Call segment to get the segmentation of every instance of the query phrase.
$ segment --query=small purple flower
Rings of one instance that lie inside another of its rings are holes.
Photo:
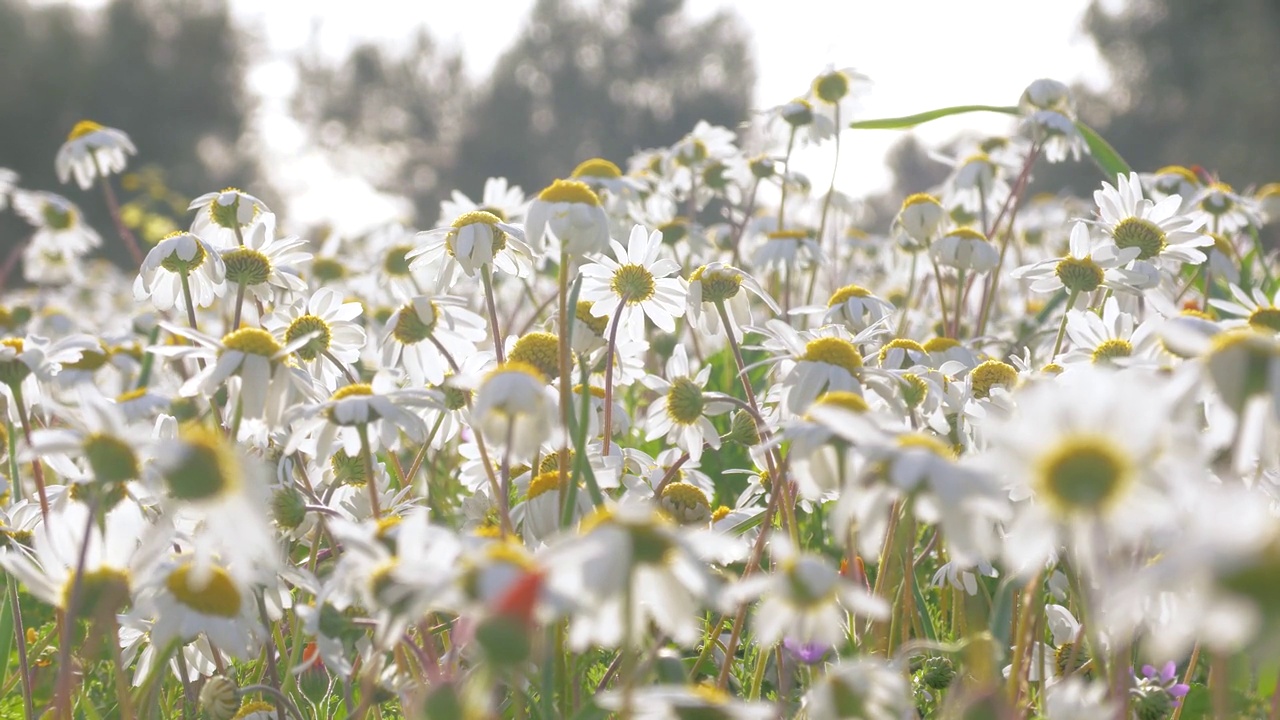
[[[1135,683],[1131,691],[1134,716],[1140,720],[1167,720],[1178,706],[1181,700],[1189,691],[1188,685],[1177,682],[1177,671],[1175,662],[1167,662],[1158,671],[1153,665],[1143,665],[1141,678],[1131,670]]]
[[[1157,684],[1164,688],[1172,697],[1180,699],[1188,693],[1190,687],[1186,684],[1177,682],[1177,671],[1176,664],[1172,661],[1168,661],[1157,671],[1153,665],[1144,665],[1142,669],[1144,677],[1148,680],[1153,681],[1158,680]]]
[[[783,640],[783,647],[802,664],[812,665],[822,661],[830,650],[829,646],[818,643],[804,643],[788,637]]]

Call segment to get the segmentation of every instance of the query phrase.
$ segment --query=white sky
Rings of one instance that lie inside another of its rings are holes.
[[[897,0],[891,3],[862,0],[687,0],[687,11],[697,19],[730,7],[741,17],[753,36],[758,78],[754,107],[771,107],[801,94],[825,66],[855,67],[876,83],[863,104],[865,118],[904,115],[944,106],[970,103],[1014,105],[1027,83],[1042,76],[1104,88],[1109,78],[1091,41],[1079,26],[1089,0]],[[318,158],[304,156],[302,138],[283,112],[293,81],[287,54],[303,48],[314,32],[324,50],[336,56],[362,39],[398,43],[423,24],[445,47],[460,48],[470,77],[481,81],[521,29],[534,0],[272,0],[230,0],[242,26],[261,37],[270,55],[251,77],[252,86],[267,98],[259,120],[268,144],[280,157],[277,185],[290,197],[289,213],[294,223],[331,219],[350,231],[382,219],[397,206],[385,200],[375,201],[363,180],[338,177]],[[845,131],[838,188],[857,196],[885,187],[890,178],[883,162],[886,151],[902,134],[897,131]],[[988,133],[1008,130],[1008,117],[972,114],[938,121],[914,131],[925,143],[940,143],[966,128]],[[797,167],[823,186],[831,170],[830,148],[819,148],[797,158]],[[351,217],[331,218],[334,208],[359,204],[363,209]],[[99,5],[104,0],[78,0],[78,4]],[[565,158],[567,166],[581,158]]]

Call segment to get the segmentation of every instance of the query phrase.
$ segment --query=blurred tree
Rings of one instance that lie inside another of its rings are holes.
[[[21,0],[0,0],[0,98],[0,165],[21,173],[20,187],[58,191],[79,204],[105,237],[113,234],[98,191],[84,193],[75,184],[59,185],[54,170],[54,156],[77,120],[89,119],[127,131],[140,152],[130,162],[131,170],[151,165],[163,167],[167,184],[188,198],[233,183],[263,194],[252,149],[244,139],[251,98],[244,84],[247,56],[242,33],[236,32],[225,0],[114,0],[99,11],[87,11],[64,5],[31,6]],[[118,242],[105,243],[113,259],[126,258]],[[9,226],[3,237],[20,236],[25,231]]]
[[[501,174],[532,192],[569,173],[577,162],[598,155],[621,165],[637,150],[674,143],[700,120],[732,127],[748,118],[755,75],[747,32],[731,12],[721,12],[697,24],[683,14],[683,0],[632,0],[626,3],[605,3],[587,10],[571,0],[539,0],[521,37],[499,61],[475,108],[471,111],[453,179],[459,189],[476,194],[489,175]]]
[[[299,61],[300,81],[293,108],[318,142],[351,171],[353,163],[362,162],[361,172],[380,189],[411,197],[420,227],[436,222],[439,200],[454,187],[477,197],[486,178],[500,174],[531,192],[570,172],[578,161],[599,155],[622,165],[635,150],[675,142],[700,120],[732,126],[747,118],[755,76],[746,32],[730,13],[721,13],[696,24],[683,14],[683,0],[637,0],[586,7],[576,0],[539,0],[521,36],[499,61],[487,82],[475,94],[467,87],[458,54],[440,52],[424,32],[415,39],[408,53],[397,54],[369,45],[360,46],[338,64],[323,60],[315,50]]]
[[[1273,80],[1280,71],[1280,2],[1273,0],[1131,0],[1116,12],[1109,9],[1114,3],[1094,0],[1084,20],[1114,78],[1114,86],[1100,97],[1081,97],[1085,120],[1096,125],[1136,170],[1153,170],[1161,166],[1199,164],[1241,189],[1246,185],[1280,180],[1280,146],[1272,141],[1276,116],[1280,115],[1280,89]]]
[[[409,197],[419,217],[427,222],[434,221],[440,199],[448,189],[440,176],[451,168],[469,95],[459,53],[440,51],[427,32],[421,29],[413,38],[407,51],[397,52],[372,43],[361,44],[339,63],[323,58],[314,41],[308,53],[298,61],[299,86],[292,100],[293,112],[342,172],[364,176],[379,190]]]

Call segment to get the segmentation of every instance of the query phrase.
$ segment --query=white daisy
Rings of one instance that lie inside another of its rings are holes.
[[[105,127],[93,121],[83,120],[76,124],[59,150],[54,161],[59,181],[66,184],[73,174],[81,190],[88,190],[96,177],[102,177],[121,172],[125,169],[127,155],[134,155],[138,151],[124,131]]]
[[[557,244],[556,251],[577,257],[604,252],[609,244],[609,221],[597,195],[585,183],[569,180],[557,180],[541,192],[530,206],[526,221],[527,242],[539,253],[543,252],[543,243],[548,231]]]
[[[452,287],[456,269],[460,268],[467,277],[473,278],[487,265],[515,277],[526,277],[531,270],[532,249],[524,241],[524,229],[507,223],[488,211],[473,211],[458,216],[450,225],[419,233],[414,238],[420,245],[405,255],[412,268],[427,266],[438,267],[440,287]]]
[[[703,389],[710,376],[711,366],[707,365],[693,372],[683,345],[677,345],[666,364],[666,379],[651,375],[642,380],[646,387],[662,395],[648,407],[646,422],[648,428],[647,439],[652,440],[665,436],[689,454],[691,461],[699,461],[705,444],[714,450],[720,448],[720,434],[706,416],[723,413],[732,407],[726,403],[716,401],[706,396]]]
[[[102,244],[101,236],[92,228],[86,224],[79,208],[64,197],[52,193],[37,191],[15,190],[12,197],[13,210],[37,229],[31,240],[31,244],[79,257]]]
[[[345,302],[337,291],[327,288],[319,288],[308,298],[268,314],[263,320],[263,326],[285,345],[310,334],[311,339],[294,350],[295,355],[308,366],[325,387],[332,387],[339,376],[347,372],[346,367],[358,364],[367,339],[364,331],[356,321],[364,310],[359,302]]]
[[[383,365],[391,368],[402,365],[413,385],[440,384],[449,370],[456,371],[463,359],[476,352],[476,344],[487,337],[485,321],[481,316],[465,308],[469,302],[462,298],[441,295],[430,298],[424,296],[414,297],[393,312],[384,327],[382,343]]]
[[[1232,284],[1230,288],[1233,300],[1210,298],[1209,305],[1235,316],[1235,319],[1227,320],[1222,323],[1222,327],[1237,327],[1246,325],[1262,332],[1280,332],[1280,288],[1269,299],[1259,287],[1253,288],[1251,293],[1246,293],[1239,285]]]
[[[720,262],[713,262],[697,267],[690,276],[688,284],[688,310],[702,331],[710,335],[720,335],[722,322],[717,305],[723,304],[735,340],[741,342],[743,334],[742,326],[754,324],[754,316],[749,295],[741,291],[744,289],[755,295],[775,314],[781,313],[779,306],[754,277],[739,268]]]
[[[279,296],[287,302],[294,294],[304,292],[307,286],[300,276],[298,265],[312,258],[311,253],[300,250],[308,243],[295,236],[277,237],[275,233],[275,215],[266,211],[255,218],[246,231],[243,245],[226,248],[220,252],[226,269],[227,283],[242,287],[249,295],[263,303],[271,302],[274,296]]]
[[[1105,303],[1101,317],[1091,311],[1068,310],[1066,331],[1071,340],[1073,348],[1056,360],[1063,363],[1091,362],[1095,364],[1113,362],[1128,365],[1158,366],[1162,361],[1162,352],[1158,336],[1155,331],[1160,320],[1156,318],[1137,324],[1134,316],[1120,310],[1117,300],[1113,296]]]
[[[474,211],[481,211],[496,215],[503,223],[521,222],[528,207],[521,186],[512,186],[505,177],[491,177],[486,180],[480,202],[476,202],[457,190],[453,191],[450,199],[441,201],[439,224],[449,223],[453,219]]]
[[[133,284],[134,298],[140,301],[149,298],[156,309],[162,311],[174,309],[182,296],[184,280],[190,291],[194,307],[205,308],[224,293],[226,268],[221,255],[215,248],[194,234],[179,231],[166,236],[149,251]]]
[[[643,337],[644,327],[640,312],[665,332],[675,332],[675,319],[684,316],[687,291],[685,281],[678,277],[667,277],[679,271],[679,265],[672,260],[658,257],[662,247],[662,234],[657,231],[648,234],[643,226],[634,225],[626,248],[615,241],[610,242],[617,260],[601,255],[595,263],[585,265],[580,271],[584,279],[580,293],[582,300],[594,303],[591,313],[597,317],[605,317],[622,308],[614,321],[626,327],[633,338]]]
[[[1101,190],[1095,191],[1094,196],[1100,215],[1097,225],[1107,233],[1121,250],[1139,248],[1137,259],[1199,264],[1206,260],[1206,254],[1197,248],[1213,245],[1213,239],[1199,231],[1204,222],[1178,213],[1183,199],[1173,194],[1156,203],[1142,197],[1142,190],[1138,174],[1132,173],[1127,177],[1118,175],[1116,187],[1104,182]]]
[[[1151,286],[1148,274],[1126,268],[1142,251],[1134,246],[1121,251],[1111,239],[1099,239],[1092,237],[1085,222],[1075,222],[1071,231],[1068,254],[1064,257],[1048,259],[1018,268],[1011,273],[1014,278],[1032,281],[1030,287],[1033,292],[1055,292],[1064,288],[1077,295],[1077,303],[1087,303],[1088,294],[1101,287],[1132,293],[1136,293]]]
[[[217,192],[207,193],[196,198],[189,204],[188,211],[198,211],[190,229],[193,234],[203,238],[216,247],[223,249],[243,244],[245,229],[262,213],[271,211],[260,199],[236,188],[229,187]]]

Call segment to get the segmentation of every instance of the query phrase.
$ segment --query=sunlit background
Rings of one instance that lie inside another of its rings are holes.
[[[1277,69],[1280,17],[1262,0],[1221,3],[1096,0],[862,3],[821,0],[754,2],[655,0],[474,0],[470,3],[312,0],[0,0],[0,165],[20,171],[27,187],[55,189],[51,160],[67,129],[84,116],[129,131],[140,150],[126,195],[177,200],[226,185],[243,186],[270,200],[295,232],[324,223],[353,234],[395,218],[421,228],[435,224],[439,200],[455,189],[474,195],[490,175],[506,175],[531,193],[593,154],[624,165],[632,151],[676,141],[699,118],[737,128],[759,111],[806,93],[812,77],[830,65],[856,68],[874,81],[861,103],[860,118],[898,116],[958,103],[1013,105],[1029,81],[1048,76],[1076,86],[1084,118],[1103,130],[1135,166],[1201,163],[1241,186],[1273,179],[1276,151],[1250,147],[1248,131],[1267,128],[1277,97],[1266,79]],[[1006,116],[967,115],[922,126],[913,131],[846,131],[836,187],[858,198],[921,189],[933,174],[925,151],[943,148],[963,134],[1012,132]],[[799,152],[794,167],[824,186],[833,169],[830,146]],[[163,202],[139,202],[140,221],[162,227]],[[755,151],[780,153],[781,138],[754,138]],[[1059,183],[1082,182],[1066,172]]]

